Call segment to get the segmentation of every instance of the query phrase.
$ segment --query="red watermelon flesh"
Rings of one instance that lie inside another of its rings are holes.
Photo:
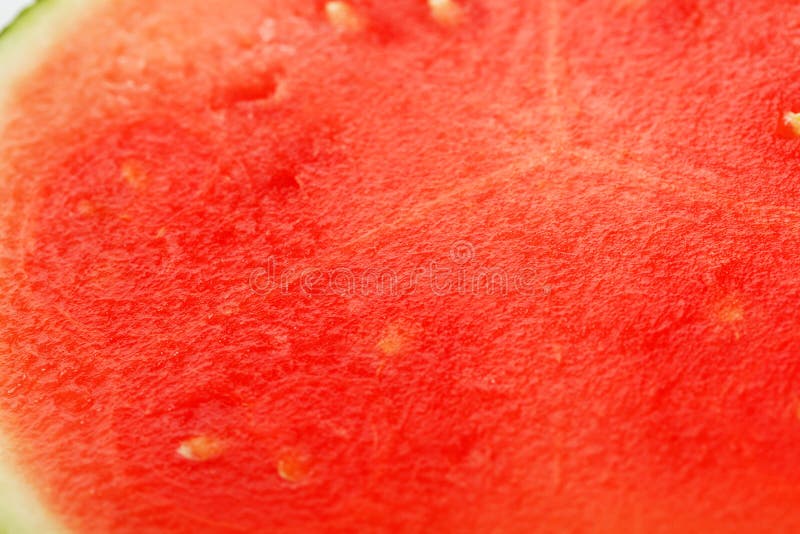
[[[800,530],[800,123],[800,4],[793,0],[457,0],[316,1],[312,0],[96,1],[87,3],[80,24],[60,37],[30,75],[9,81],[11,99],[0,111],[2,196],[0,420],[27,480],[59,524],[79,533],[374,532],[791,532]]]

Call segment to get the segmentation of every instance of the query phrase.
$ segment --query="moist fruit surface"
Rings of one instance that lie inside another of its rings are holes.
[[[53,45],[31,73],[2,82],[10,95],[0,109],[0,227],[0,421],[18,462],[46,509],[70,530],[87,533],[384,532],[791,532],[800,529],[800,101],[800,4],[793,0],[708,1],[700,0],[400,0],[329,2],[306,0],[83,1],[85,16]],[[26,28],[10,31],[24,55]]]

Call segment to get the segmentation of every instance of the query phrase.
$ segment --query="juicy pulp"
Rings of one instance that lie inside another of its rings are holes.
[[[793,68],[800,50],[797,1],[571,0],[481,2],[254,0],[99,1],[78,3],[83,20],[55,41],[24,75],[11,76],[0,93],[2,221],[0,419],[24,474],[47,510],[75,532],[225,532],[472,531],[711,532],[796,531],[800,528],[799,414],[800,386],[800,137],[787,127],[787,114],[800,112],[800,79]],[[348,290],[369,271],[415,280],[413,291]],[[310,291],[308,274],[343,275],[345,284]],[[505,290],[459,284],[494,274],[512,281]],[[33,30],[19,29],[19,49],[0,51],[0,63],[10,65]],[[274,260],[287,287],[260,283]],[[436,270],[450,272],[449,287],[431,281]],[[45,11],[70,2],[50,0]]]

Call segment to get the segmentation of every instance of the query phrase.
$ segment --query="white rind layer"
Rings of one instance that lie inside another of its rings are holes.
[[[53,46],[93,9],[109,0],[39,0],[36,4],[24,11],[0,36],[0,112],[10,104],[14,88],[20,81],[33,72]],[[0,113],[0,126],[2,126],[2,117],[5,113]]]
[[[31,75],[48,54],[89,12],[107,0],[40,0],[37,4],[25,11],[0,35],[0,133],[6,127],[4,117],[13,116],[14,90],[27,76]],[[41,502],[40,496],[46,488],[35,488],[27,481],[18,467],[12,443],[4,436],[0,428],[0,534],[64,534],[66,530]],[[2,177],[2,161],[0,161],[0,180]]]

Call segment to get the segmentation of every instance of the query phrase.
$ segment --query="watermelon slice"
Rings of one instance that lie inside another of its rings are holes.
[[[0,37],[0,464],[0,531],[12,533],[465,532],[799,532],[800,513],[800,4],[795,0],[330,0],[45,0],[26,13]]]

